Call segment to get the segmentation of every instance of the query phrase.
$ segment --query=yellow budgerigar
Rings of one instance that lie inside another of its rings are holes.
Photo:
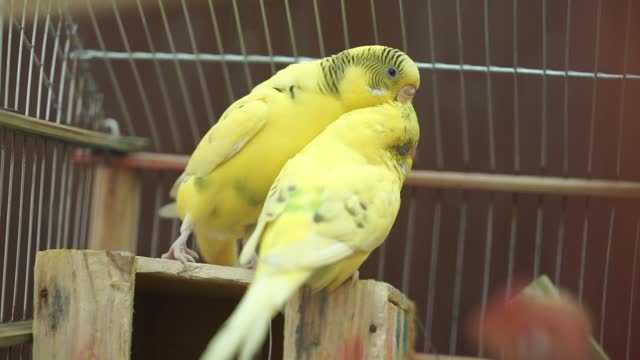
[[[331,123],[348,111],[379,104],[393,99],[402,87],[413,93],[419,86],[420,79],[417,66],[407,55],[397,49],[381,46],[363,46],[343,51],[327,58],[290,65],[254,88],[249,94],[233,103],[203,138],[193,153],[183,173],[178,179],[170,192],[177,202],[164,206],[159,213],[164,217],[179,217],[182,221],[180,235],[163,258],[193,261],[197,254],[186,246],[187,239],[193,231],[205,261],[222,265],[237,265],[237,240],[244,239],[253,230],[270,187],[283,165]]]
[[[250,259],[255,248],[259,248],[255,277],[234,312],[208,346],[202,359],[230,360],[239,353],[241,359],[251,359],[263,342],[273,316],[282,309],[294,292],[305,284],[314,289],[333,289],[351,277],[375,248],[379,246],[388,235],[398,213],[402,186],[411,168],[419,136],[419,126],[411,101],[414,93],[409,89],[399,91],[398,100],[349,112],[330,125],[298,154],[287,162],[270,189],[255,230],[247,242],[240,257],[240,262],[245,263]]]

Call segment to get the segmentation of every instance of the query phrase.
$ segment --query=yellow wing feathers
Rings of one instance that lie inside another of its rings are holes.
[[[245,100],[235,104],[224,113],[216,125],[210,129],[196,148],[191,157],[185,169],[185,174],[189,176],[204,176],[208,174],[226,160],[230,158],[242,149],[264,126],[266,121],[267,105],[262,99]]]

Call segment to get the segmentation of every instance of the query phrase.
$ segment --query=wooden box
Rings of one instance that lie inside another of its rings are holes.
[[[175,261],[138,257],[122,252],[87,250],[49,250],[38,253],[35,266],[33,353],[35,359],[197,359],[210,339],[234,309],[254,274],[251,270],[203,264],[185,264]],[[414,346],[414,304],[390,285],[372,280],[360,280],[353,283],[348,282],[331,293],[321,292],[313,294],[304,288],[290,302],[283,315],[277,316],[272,325],[272,359],[412,359]],[[263,345],[262,358],[267,358],[268,342]]]

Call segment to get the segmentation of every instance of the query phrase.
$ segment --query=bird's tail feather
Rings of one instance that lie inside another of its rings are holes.
[[[207,360],[224,360],[233,359],[235,354],[239,354],[241,359],[251,359],[261,346],[268,332],[270,322],[277,312],[281,310],[292,295],[306,280],[311,274],[307,271],[290,271],[285,273],[264,272],[255,279],[232,314],[215,337],[211,341],[200,359]]]

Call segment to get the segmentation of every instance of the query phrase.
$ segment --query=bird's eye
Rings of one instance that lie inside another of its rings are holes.
[[[386,70],[387,75],[391,77],[391,78],[395,78],[397,76],[398,72],[396,68],[394,67],[388,67]]]

